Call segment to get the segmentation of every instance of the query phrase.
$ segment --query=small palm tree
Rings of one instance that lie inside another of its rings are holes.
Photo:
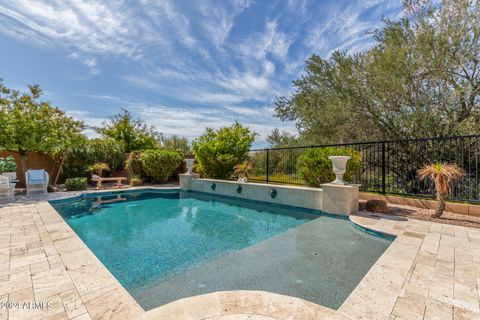
[[[98,162],[94,164],[90,166],[89,165],[88,171],[96,172],[95,173],[99,175],[101,178],[103,170],[104,171],[107,171],[111,169],[107,163]]]
[[[437,218],[441,216],[445,208],[445,198],[450,192],[450,186],[451,182],[460,178],[464,176],[465,174],[464,170],[456,164],[434,163],[435,164],[426,165],[422,168],[418,170],[418,175],[420,180],[429,179],[433,181],[435,185],[436,194],[437,202],[437,206],[434,213],[431,217]]]
[[[244,161],[244,162],[235,166],[234,167],[234,174],[237,176],[241,174],[242,174],[248,179],[249,172],[253,169],[253,164],[249,161]]]

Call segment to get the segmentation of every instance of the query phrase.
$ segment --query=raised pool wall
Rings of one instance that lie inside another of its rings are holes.
[[[359,200],[359,185],[350,184],[352,185],[323,184],[321,188],[312,188],[306,187],[271,184],[251,183],[253,182],[243,183],[232,181],[199,178],[200,175],[180,174],[180,189],[187,191],[194,191],[232,197],[236,198],[253,200],[324,211],[328,213],[348,215],[357,213]],[[237,192],[240,185],[242,192]],[[271,197],[273,193],[276,193],[275,197]]]

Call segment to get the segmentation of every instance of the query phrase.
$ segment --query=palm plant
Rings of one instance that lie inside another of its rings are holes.
[[[434,213],[432,217],[436,218],[441,217],[445,208],[445,197],[449,195],[450,191],[450,186],[451,182],[460,178],[464,176],[465,174],[464,170],[456,164],[438,163],[433,163],[425,166],[418,170],[418,175],[420,180],[430,179],[434,182],[435,186],[437,202],[437,206]]]
[[[234,168],[234,173],[237,177],[238,176],[241,174],[243,174],[248,180],[248,176],[250,172],[253,168],[253,164],[249,161],[244,161],[243,163],[235,165]]]
[[[99,162],[98,162],[94,164],[90,166],[89,166],[88,170],[96,173],[97,174],[101,177],[103,171],[107,171],[111,169],[107,163]]]

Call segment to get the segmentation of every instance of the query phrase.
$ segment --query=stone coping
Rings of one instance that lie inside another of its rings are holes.
[[[236,291],[225,291],[217,292],[181,299],[151,310],[147,312],[138,319],[144,320],[167,319],[185,320],[204,319],[274,319],[326,319],[331,317],[335,317],[336,313],[334,310],[300,299],[288,296],[262,291],[255,291],[240,290]]]
[[[480,230],[476,229],[401,218],[380,216],[364,213],[349,217],[353,222],[365,228],[396,235],[396,238],[337,311],[299,299],[266,292],[250,291],[218,292],[179,300],[145,312],[87,247],[47,201],[39,201],[31,204],[16,204],[0,207],[0,302],[21,303],[26,302],[49,303],[48,308],[27,309],[14,305],[9,308],[0,308],[0,319],[174,319],[414,319],[480,319],[479,289],[480,285]]]

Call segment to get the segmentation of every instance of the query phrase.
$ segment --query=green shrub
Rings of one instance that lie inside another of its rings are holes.
[[[68,191],[72,191],[85,190],[87,189],[87,178],[83,177],[78,177],[76,178],[72,178],[66,179],[65,184],[65,186]]]
[[[88,166],[89,166],[86,145],[80,146],[74,149],[70,152],[67,155],[62,168],[62,172],[65,178],[72,178],[76,177],[85,176]]]
[[[246,160],[248,152],[253,142],[256,135],[254,132],[238,123],[228,127],[223,127],[215,131],[211,128],[207,128],[205,133],[192,142],[192,150],[198,163],[197,169],[208,177],[220,179],[227,179],[234,173],[234,166]]]
[[[304,180],[307,185],[311,187],[320,187],[321,184],[330,182],[335,179],[332,162],[328,157],[331,156],[350,156],[351,158],[347,163],[346,174],[345,172],[344,179],[349,182],[357,172],[358,173],[361,168],[361,154],[356,150],[332,147],[321,148],[309,149],[303,152],[299,158],[298,158],[296,166],[299,177]]]
[[[123,144],[110,138],[97,138],[95,139],[87,140],[84,145],[77,147],[70,153],[68,155],[63,166],[63,173],[66,178],[78,177],[86,174],[89,166],[98,163],[107,163],[113,172],[122,168],[124,157],[124,151]]]
[[[16,172],[16,164],[15,160],[13,156],[8,156],[4,158],[2,157],[0,157],[0,172]]]
[[[165,183],[170,176],[181,163],[182,161],[182,157],[179,153],[175,151],[163,150],[146,150],[140,157],[143,171],[151,178],[155,181],[161,183]]]
[[[110,138],[96,138],[88,141],[87,146],[88,164],[91,165],[97,163],[104,163],[108,164],[110,168],[113,172],[123,167],[124,155],[124,148],[122,143],[117,141]]]

